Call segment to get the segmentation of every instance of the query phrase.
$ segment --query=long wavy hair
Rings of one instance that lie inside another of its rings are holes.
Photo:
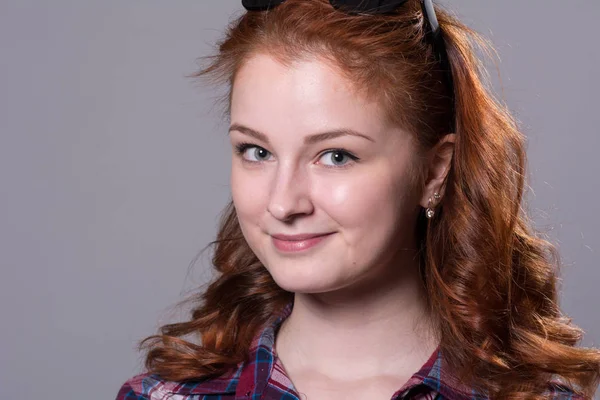
[[[206,63],[190,77],[225,85],[226,116],[230,109],[231,89],[240,68],[253,54],[265,53],[285,63],[315,55],[336,64],[357,87],[380,101],[391,120],[413,134],[421,152],[432,148],[448,130],[454,117],[457,136],[453,160],[445,184],[445,196],[431,221],[421,214],[415,231],[420,245],[420,266],[430,308],[439,321],[442,353],[462,381],[488,393],[492,399],[542,399],[549,380],[558,376],[577,393],[591,399],[600,379],[600,350],[576,347],[583,334],[559,309],[557,287],[560,258],[555,247],[534,229],[523,205],[526,161],[525,139],[506,106],[494,97],[483,61],[494,53],[488,41],[437,6],[437,15],[444,36],[453,77],[454,106],[442,71],[429,42],[419,0],[410,0],[391,15],[350,15],[334,9],[327,0],[289,0],[267,12],[246,12],[230,24],[216,54],[203,58]],[[204,290],[193,296],[194,307],[189,321],[161,326],[160,333],[142,340],[139,349],[147,351],[145,364],[148,371],[173,381],[206,379],[224,374],[244,361],[252,340],[270,317],[293,299],[293,294],[280,289],[244,240],[233,203],[224,210],[211,259],[218,276]]]

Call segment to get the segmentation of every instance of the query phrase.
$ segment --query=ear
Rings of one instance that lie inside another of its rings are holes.
[[[424,183],[423,194],[420,203],[422,207],[426,208],[429,206],[436,206],[443,197],[445,187],[442,187],[443,182],[447,175],[450,169],[452,158],[454,154],[456,134],[452,133],[445,136],[437,143],[435,147],[430,150],[425,174],[426,178]],[[441,199],[436,201],[434,198],[434,193],[439,193]],[[428,202],[431,197],[431,203]]]

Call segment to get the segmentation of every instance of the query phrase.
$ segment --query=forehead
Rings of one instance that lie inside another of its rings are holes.
[[[253,124],[252,128],[263,129],[268,133],[272,129],[292,129],[296,131],[301,129],[308,133],[326,128],[334,128],[347,127],[372,132],[385,127],[386,121],[382,107],[375,101],[368,99],[348,78],[329,62],[321,59],[304,59],[285,65],[267,54],[256,54],[246,61],[236,75],[232,89],[231,106],[232,121],[248,124]]]

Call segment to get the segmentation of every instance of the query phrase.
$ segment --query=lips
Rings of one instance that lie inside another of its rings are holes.
[[[279,240],[288,241],[300,241],[305,240],[330,234],[331,233],[316,233],[312,234],[304,234],[290,235],[278,234],[270,235],[274,238]]]
[[[315,246],[323,241],[333,233],[313,233],[311,234],[307,234],[287,235],[279,234],[271,235],[274,246],[281,252],[298,252],[307,250]]]

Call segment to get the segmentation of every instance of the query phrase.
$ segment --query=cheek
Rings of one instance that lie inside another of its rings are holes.
[[[319,202],[331,217],[335,219],[343,227],[368,227],[372,225],[368,221],[379,220],[386,220],[393,217],[401,207],[400,200],[402,183],[385,174],[367,174],[360,176],[353,175],[351,179],[340,179],[324,182],[316,187],[314,194],[319,198]]]
[[[363,175],[353,175],[352,179],[342,180],[332,180],[326,184],[322,184],[314,193],[318,196],[320,205],[331,219],[335,221],[346,244],[352,251],[352,258],[358,260],[369,258],[375,254],[382,252],[389,246],[398,241],[408,240],[412,228],[406,226],[410,221],[409,213],[413,208],[410,181],[403,175],[392,175],[386,172],[389,168],[382,168]]]
[[[241,167],[234,164],[232,168],[230,183],[231,187],[232,198],[240,224],[244,224],[250,221],[256,220],[262,211],[266,207],[265,203],[267,199],[266,179],[262,179],[256,174],[254,175],[240,169]]]

